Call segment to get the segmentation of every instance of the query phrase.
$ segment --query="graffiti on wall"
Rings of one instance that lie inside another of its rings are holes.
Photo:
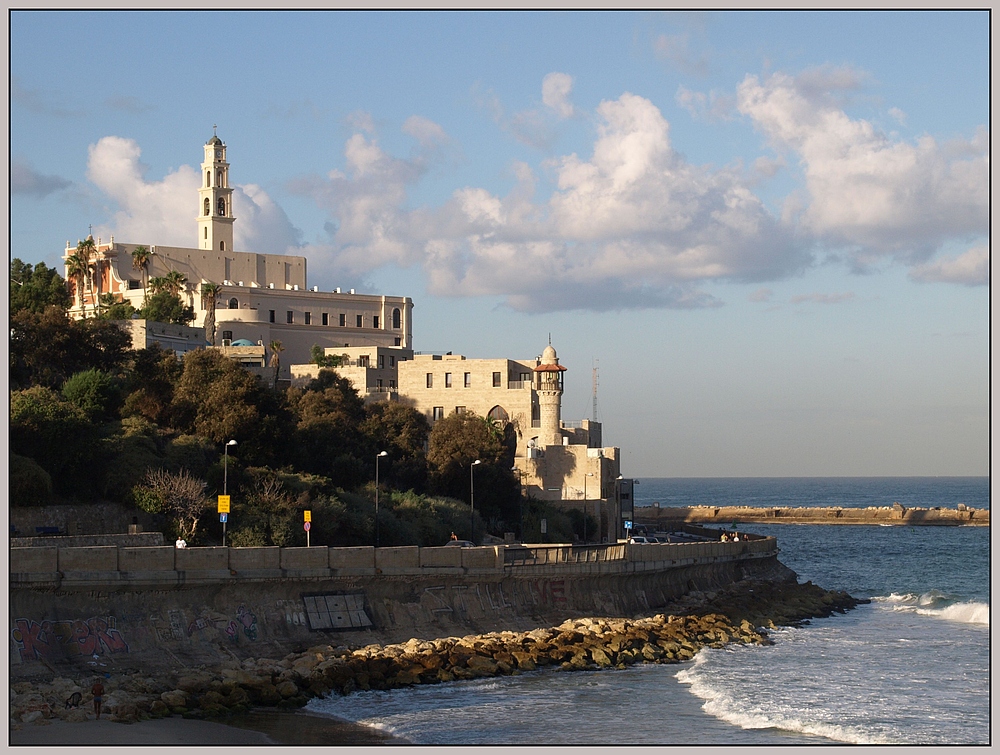
[[[54,621],[44,620],[40,622],[24,618],[16,619],[10,634],[17,651],[15,658],[19,662],[56,659],[71,656],[100,656],[113,653],[129,653],[129,646],[116,626],[116,617],[108,616],[80,620]]]

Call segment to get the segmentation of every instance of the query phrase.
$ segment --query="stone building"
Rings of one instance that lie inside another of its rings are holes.
[[[192,202],[198,244],[192,248],[96,239],[91,276],[86,276],[82,293],[72,286],[74,301],[69,313],[77,318],[94,311],[100,295],[109,293],[139,308],[143,305],[145,280],[178,271],[187,279],[180,298],[195,311],[194,327],[204,327],[207,303],[201,294],[202,284],[211,283],[222,285],[215,303],[215,345],[242,339],[267,346],[273,341],[281,341],[281,380],[290,378],[289,364],[308,362],[311,346],[334,347],[378,346],[412,348],[412,300],[408,297],[358,294],[353,290],[320,291],[317,286],[308,287],[306,258],[299,256],[233,250],[234,215],[226,144],[215,135],[204,146],[204,161],[201,166],[202,184]],[[141,244],[150,252],[145,270],[134,266],[132,252]],[[64,262],[77,250],[67,242]]]
[[[516,433],[515,470],[526,495],[584,511],[600,523],[600,538],[613,541],[622,535],[620,449],[602,446],[602,425],[595,421],[565,422],[560,415],[566,368],[561,364],[551,343],[534,359],[470,359],[458,354],[421,354],[406,350],[383,348],[327,349],[325,354],[342,356],[346,365],[335,370],[348,379],[366,400],[396,400],[414,407],[433,423],[453,413],[469,412],[511,424]],[[303,385],[320,373],[320,368],[313,364],[291,365],[293,385]]]

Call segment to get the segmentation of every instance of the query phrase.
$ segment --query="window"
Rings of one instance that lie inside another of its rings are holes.
[[[217,203],[217,214],[224,217],[226,214],[226,204],[224,198],[220,197]]]
[[[205,182],[205,187],[209,187],[210,185],[210,179],[211,175],[210,171],[206,171]]]
[[[466,406],[456,406],[455,409],[455,413],[461,415],[459,414],[464,414],[466,410]]]
[[[370,367],[369,356],[367,355],[359,356],[358,362],[358,366],[366,368]]]
[[[223,332],[222,330],[222,335],[223,341],[232,341],[232,331],[230,330],[224,330]]]
[[[378,368],[380,369],[384,368],[384,355],[378,355]]]
[[[520,380],[525,383],[527,383],[531,381],[531,373],[521,373],[520,376]]]
[[[329,325],[329,317],[328,313],[323,312],[325,313],[322,313],[322,325],[325,326]]]
[[[471,387],[471,373],[467,372],[465,373],[464,374],[464,387],[469,388],[467,387]]]
[[[399,337],[395,337],[397,338],[394,338],[394,345],[396,346],[400,346],[401,344],[401,340]]]
[[[443,407],[433,407],[432,412],[432,420],[436,421],[444,418],[444,411]]]
[[[346,327],[346,314],[340,314],[339,317],[339,325],[342,327]]]
[[[389,367],[394,369],[395,365],[395,357],[391,355],[390,354],[389,361]]]
[[[210,215],[211,209],[211,205],[210,200],[207,196],[204,201],[204,215]]]
[[[452,387],[452,374],[450,373],[445,373],[445,387],[448,388]]]
[[[231,309],[238,309],[238,299],[234,297],[228,301],[228,308]]]
[[[220,251],[225,251],[225,241],[220,241]]]
[[[399,329],[401,326],[401,316],[400,309],[394,308],[392,315],[392,327],[395,329]]]
[[[357,315],[356,318],[356,327],[360,328],[363,327],[363,315]]]
[[[501,372],[493,372],[493,378],[492,383],[495,388],[501,386]]]
[[[375,329],[379,329],[379,316],[373,316],[373,323],[372,327]]]
[[[376,388],[380,388],[379,389],[383,387],[383,383],[382,379],[376,379]]]
[[[391,389],[395,389],[396,387],[396,383],[395,379],[390,379],[389,382],[389,388]]]
[[[275,310],[269,310],[269,322],[271,323],[275,323],[275,318],[276,314]]]
[[[307,326],[311,324],[311,312],[305,312],[304,315],[304,322]]]
[[[433,386],[433,373],[426,373],[426,387],[428,388],[432,388]]]
[[[204,227],[204,232],[203,237],[206,241],[207,240],[208,232],[208,228],[206,227],[208,226]]]
[[[287,311],[286,314],[286,322],[290,324],[294,322],[294,318],[293,311]]]

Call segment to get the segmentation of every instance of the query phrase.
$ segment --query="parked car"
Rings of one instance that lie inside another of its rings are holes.
[[[465,540],[450,540],[445,547],[476,547],[475,543]]]
[[[651,538],[643,536],[634,536],[628,539],[628,543],[647,543],[656,542]]]

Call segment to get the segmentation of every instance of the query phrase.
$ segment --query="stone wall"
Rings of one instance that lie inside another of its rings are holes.
[[[503,547],[406,549],[340,548],[251,549],[223,548],[24,548],[11,551],[10,638],[12,677],[21,678],[51,674],[52,667],[96,667],[109,671],[128,668],[191,667],[223,660],[289,652],[322,643],[367,644],[512,629],[524,630],[582,615],[632,616],[655,608],[690,591],[718,589],[748,575],[778,568],[774,538],[746,543],[711,553],[702,545],[612,546],[606,551],[561,546],[523,548],[517,563],[507,563]]]

